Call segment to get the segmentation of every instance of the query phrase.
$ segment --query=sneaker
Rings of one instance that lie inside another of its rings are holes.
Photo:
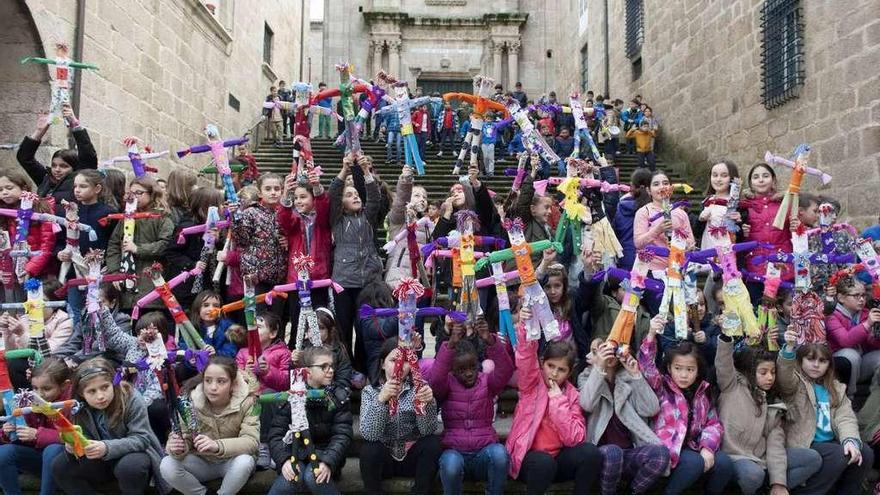
[[[256,462],[256,466],[258,470],[275,469],[274,462],[271,457],[269,453],[269,448],[268,444],[264,443],[260,443],[259,448],[258,454],[258,458]]]

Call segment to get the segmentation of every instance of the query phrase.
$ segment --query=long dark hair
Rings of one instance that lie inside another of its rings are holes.
[[[104,358],[96,357],[81,363],[77,368],[72,383],[72,389],[78,399],[84,401],[83,388],[92,380],[99,377],[103,377],[113,384],[116,372],[114,365]],[[109,427],[114,428],[120,425],[125,418],[128,400],[133,390],[131,384],[123,380],[120,384],[113,385],[114,396],[110,404],[105,408],[104,412]],[[76,415],[77,419],[83,420],[87,414],[85,406]]]
[[[379,388],[387,379],[384,373],[384,362],[388,355],[398,347],[398,337],[393,337],[384,341],[380,350],[379,356],[375,366],[371,373],[371,382],[374,387]]]
[[[706,379],[707,373],[707,369],[706,364],[699,349],[696,344],[688,341],[681,341],[676,345],[665,350],[663,358],[663,373],[669,374],[669,369],[675,357],[693,356],[696,360],[698,365],[698,372],[695,380],[691,387],[694,391],[702,381]]]
[[[651,198],[649,190],[651,182],[655,174],[661,173],[663,172],[656,171],[652,172],[650,169],[644,168],[637,168],[632,174],[630,187],[632,188],[630,193],[636,202],[636,210],[651,202]]]
[[[706,197],[710,197],[715,194],[715,192],[712,187],[711,180],[711,169],[718,164],[723,164],[726,166],[731,182],[735,179],[740,177],[738,169],[734,162],[727,158],[722,158],[710,161],[709,178],[705,194]]]
[[[827,360],[829,364],[828,368],[824,376],[820,380],[819,384],[824,386],[830,395],[832,407],[838,407],[842,399],[838,393],[835,385],[835,371],[833,355],[827,345],[823,343],[817,343],[806,343],[798,347],[796,353],[796,360],[798,367],[802,373],[802,361],[806,358],[812,359],[823,358]]]
[[[757,384],[756,375],[757,368],[760,364],[766,362],[776,363],[776,354],[764,349],[749,347],[745,347],[734,354],[734,367],[745,377],[748,382],[752,398],[756,406],[759,406],[757,415],[760,416],[760,406],[764,403],[771,403],[775,402],[776,396],[776,383],[765,395]]]
[[[552,341],[547,344],[541,356],[541,360],[555,359],[562,358],[567,360],[570,371],[570,373],[574,373],[574,369],[578,363],[577,352],[574,346],[568,341],[563,340],[561,341]]]
[[[773,189],[775,192],[777,179],[776,172],[767,163],[759,162],[752,166],[749,171],[746,181],[750,190],[751,190],[751,179],[752,175],[756,169],[760,168],[764,168],[768,170],[770,174],[774,184]]]

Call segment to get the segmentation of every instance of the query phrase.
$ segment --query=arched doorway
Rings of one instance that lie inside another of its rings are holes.
[[[30,11],[24,1],[2,1],[0,5],[0,54],[0,96],[0,144],[19,143],[24,135],[33,131],[39,109],[47,109],[50,96],[50,84],[48,71],[45,65],[37,64],[20,65],[20,59],[29,56],[44,56],[44,51],[39,34]],[[6,168],[16,166],[15,151],[0,150],[0,167]]]

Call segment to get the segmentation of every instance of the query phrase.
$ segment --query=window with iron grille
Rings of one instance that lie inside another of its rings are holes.
[[[586,91],[588,87],[588,72],[589,68],[588,55],[588,46],[585,44],[581,50],[581,71],[580,75],[581,79],[581,87],[582,91]]]
[[[800,0],[765,0],[761,15],[762,39],[762,100],[765,108],[770,109],[777,107],[792,99],[797,98],[805,78],[803,54],[803,20]]]
[[[633,59],[640,57],[644,36],[644,5],[643,0],[626,0],[626,10],[625,14],[626,28],[626,54],[628,58]]]

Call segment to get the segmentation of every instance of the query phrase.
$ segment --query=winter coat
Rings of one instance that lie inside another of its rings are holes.
[[[634,223],[635,214],[638,208],[635,198],[627,195],[622,198],[618,204],[617,210],[613,218],[612,225],[614,231],[623,249],[623,257],[619,260],[618,265],[621,269],[630,270],[634,264],[636,252],[635,244],[633,239]]]
[[[133,364],[147,357],[146,349],[141,346],[137,337],[126,331],[122,330],[115,320],[112,313],[105,308],[101,309],[100,316],[106,342],[107,352],[112,352],[116,355],[124,356],[124,362]],[[151,405],[153,401],[165,397],[156,373],[152,370],[138,370],[132,381],[132,385],[141,395],[147,406]]]
[[[515,350],[516,368],[519,374],[518,379],[519,398],[514,414],[512,426],[506,442],[506,448],[510,455],[510,464],[509,473],[512,478],[517,479],[525,455],[531,449],[537,432],[546,414],[549,417],[564,447],[572,447],[584,442],[586,437],[586,426],[578,401],[578,390],[571,383],[565,382],[561,395],[550,398],[543,378],[537,355],[538,342],[525,339],[525,327],[518,323],[516,328],[518,343]]]
[[[207,345],[214,347],[217,355],[235,358],[238,352],[238,347],[225,336],[228,328],[235,323],[227,318],[220,318],[217,322],[213,335],[209,337],[207,331],[207,327],[202,323],[198,329],[200,335]],[[182,336],[177,334],[176,349],[186,350],[188,347]]]
[[[867,400],[860,410],[857,417],[860,427],[862,442],[874,442],[874,440],[880,432],[880,367],[875,372],[871,381],[870,389],[870,393]]]
[[[740,199],[740,208],[747,213],[747,222],[750,227],[749,235],[744,238],[748,241],[756,241],[773,245],[769,250],[759,246],[745,255],[746,268],[749,272],[757,274],[765,274],[766,263],[754,263],[754,257],[761,255],[765,256],[773,254],[779,251],[792,252],[791,235],[789,231],[789,223],[787,218],[783,230],[777,229],[772,225],[780,205],[780,200],[776,198],[774,193],[766,195]],[[793,272],[789,265],[785,264],[782,271],[782,280],[792,280]]]
[[[388,224],[388,239],[393,239],[398,233],[407,228],[406,221],[406,205],[410,202],[414,179],[401,177],[398,181],[395,197],[389,214],[387,218]],[[397,287],[399,281],[406,277],[412,277],[411,266],[406,238],[403,238],[387,255],[385,281],[392,289]],[[431,241],[431,234],[429,229],[416,226],[415,230],[416,242],[421,246]]]
[[[290,384],[289,374],[291,353],[286,344],[279,340],[262,351],[262,356],[266,361],[268,365],[268,370],[263,374],[256,374],[259,381],[259,392],[263,393],[270,390],[274,392],[289,390]],[[254,371],[253,364],[248,365],[249,353],[246,347],[238,350],[236,357],[236,362],[238,369],[243,370]]]
[[[306,411],[311,439],[316,450],[317,461],[327,464],[334,476],[340,474],[346,460],[347,452],[353,438],[353,420],[349,401],[340,401],[334,394],[328,394],[328,398],[316,399],[309,399],[306,404]],[[275,413],[268,431],[268,440],[271,457],[275,462],[277,472],[280,474],[284,464],[291,460],[292,446],[282,441],[289,430],[291,413],[290,404],[286,401]],[[318,467],[315,462],[312,467]]]
[[[168,244],[171,240],[174,230],[173,222],[166,214],[159,218],[148,218],[136,220],[134,236],[134,242],[138,249],[134,256],[136,273],[139,277],[137,284],[137,292],[124,291],[121,296],[121,308],[132,308],[136,301],[154,289],[154,285],[149,277],[142,276],[145,269],[149,267],[154,263],[164,261],[162,257]],[[107,273],[116,273],[120,271],[123,252],[121,248],[123,233],[123,222],[119,221],[110,238],[105,256]],[[144,307],[149,308],[165,308],[160,298]],[[157,213],[165,213],[161,211],[153,211]]]
[[[109,333],[105,335],[106,348],[103,353],[96,352],[97,345],[93,345],[93,353],[85,354],[83,348],[83,325],[73,326],[72,332],[66,341],[57,348],[53,350],[52,355],[56,357],[69,358],[77,364],[100,355],[114,362],[120,363],[127,359],[126,354],[129,345],[119,342],[115,342],[111,335],[115,334],[114,326],[118,328],[118,334],[130,337],[132,332],[130,315],[115,308],[114,310],[107,310],[113,323],[102,320],[104,331]],[[88,317],[84,310],[83,321]]]
[[[786,448],[809,448],[814,439],[817,423],[816,407],[817,403],[812,381],[803,376],[796,362],[794,352],[789,352],[785,347],[777,356],[777,385],[788,410],[787,420],[784,425]],[[841,443],[849,439],[859,440],[859,425],[846,391],[846,386],[836,380],[832,383],[840,402],[835,406],[832,402],[830,413],[832,429],[837,440]],[[829,390],[829,397],[833,393]]]
[[[355,323],[355,327],[364,340],[364,345],[366,349],[366,367],[370,374],[375,370],[378,363],[382,345],[384,341],[390,338],[396,338],[398,335],[398,320],[396,316],[392,317],[386,317],[369,316],[365,317],[358,317]]]
[[[433,400],[425,405],[425,413],[421,415],[415,414],[414,404],[415,390],[409,378],[403,382],[402,390],[398,398],[398,408],[396,418],[391,418],[388,403],[380,403],[377,399],[381,386],[375,385],[369,385],[363,389],[361,399],[360,422],[360,431],[364,440],[368,442],[382,442],[389,450],[392,457],[399,461],[404,459],[410,445],[419,439],[428,436],[433,435],[437,428],[437,400]]]
[[[290,262],[294,256],[309,255],[315,263],[310,272],[310,278],[314,280],[326,279],[330,277],[332,270],[331,266],[332,258],[332,234],[330,222],[330,208],[329,197],[327,192],[314,197],[314,214],[310,233],[307,232],[307,221],[292,207],[283,207],[278,210],[277,220],[287,238],[289,258],[287,272],[287,283],[298,281],[298,273],[295,268]],[[311,238],[307,249],[306,240],[308,234]]]
[[[123,418],[117,426],[112,427],[108,421],[107,425],[112,439],[102,439],[107,451],[102,461],[116,461],[131,453],[145,453],[150,459],[152,476],[158,493],[167,494],[172,490],[161,475],[159,469],[164,450],[150,427],[146,404],[141,396],[136,390],[130,389]],[[92,415],[98,412],[85,404],[74,417],[75,424],[80,425],[86,438],[96,440],[101,438],[99,431]],[[121,387],[115,386],[115,393],[121,393]]]
[[[653,222],[649,221],[650,217],[662,211],[652,204],[648,203],[637,211],[634,218],[633,231],[633,241],[636,249],[640,250],[650,245],[661,247],[668,247],[668,242],[666,236],[662,231],[655,234],[650,229],[657,223],[662,223],[662,218],[658,219]],[[686,232],[688,249],[696,245],[687,213],[681,208],[673,209],[671,214],[673,229],[677,231]],[[668,265],[668,257],[654,256],[649,265],[650,270],[666,270]]]
[[[661,441],[650,427],[651,420],[660,410],[658,398],[642,375],[635,377],[620,367],[616,373],[613,392],[604,372],[593,366],[584,370],[578,378],[579,402],[582,409],[588,414],[587,425],[587,441],[597,446],[614,414],[626,428],[635,446],[654,445],[661,445]]]
[[[380,208],[378,182],[373,179],[365,184],[367,193],[361,211],[356,214],[347,214],[343,212],[342,201],[344,182],[335,177],[329,186],[330,202],[330,215],[334,242],[333,279],[344,288],[361,288],[372,282],[381,280],[382,264],[374,245],[375,241],[374,233],[381,223],[377,213]]]
[[[872,330],[872,325],[867,320],[868,310],[864,309],[858,317],[858,324],[853,325],[853,320],[845,313],[845,309],[838,304],[833,313],[825,318],[825,323],[828,345],[832,352],[845,348],[857,349],[864,353],[880,349],[880,338]]]
[[[600,338],[604,340],[608,337],[621,309],[621,305],[615,298],[604,293],[605,282],[587,282],[582,272],[579,276],[580,280],[579,299],[583,301],[589,301],[589,312],[592,330],[591,339]],[[642,341],[649,331],[651,315],[640,304],[637,309],[634,328],[630,343],[630,349],[638,349]]]
[[[430,385],[436,399],[440,405],[444,428],[441,445],[446,449],[453,449],[460,452],[476,452],[489,445],[498,442],[498,436],[493,426],[495,407],[495,400],[505,388],[514,371],[513,361],[503,343],[495,337],[494,343],[486,348],[487,358],[495,362],[495,369],[491,374],[479,372],[476,383],[468,389],[451,373],[456,351],[449,348],[448,342],[442,344],[433,365],[427,372],[425,378]]]
[[[277,219],[276,210],[258,203],[235,213],[232,230],[233,239],[240,252],[240,270],[242,274],[255,276],[254,285],[263,283],[275,285],[285,281],[287,274],[287,262],[288,256],[287,243]]]
[[[768,470],[770,485],[777,484],[787,486],[787,458],[785,448],[785,435],[783,427],[786,407],[783,403],[768,404],[764,395],[761,405],[756,405],[748,379],[735,369],[733,357],[734,342],[730,339],[718,339],[718,351],[715,357],[716,379],[720,392],[719,404],[718,408],[721,421],[725,428],[722,450],[734,460],[747,459]]]
[[[670,468],[674,469],[678,463],[681,450],[685,448],[698,451],[704,448],[714,453],[720,449],[724,428],[718,417],[717,412],[708,394],[709,384],[706,380],[694,385],[697,388],[690,403],[684,393],[667,374],[661,375],[655,363],[656,349],[656,339],[644,339],[641,345],[638,360],[646,380],[657,395],[660,403],[660,412],[655,420],[654,431],[670,453]],[[692,416],[689,429],[688,416]]]
[[[214,413],[211,409],[200,382],[190,394],[194,412],[198,420],[198,434],[205,435],[217,442],[220,450],[216,453],[199,453],[196,455],[210,461],[231,459],[240,455],[250,455],[256,457],[259,445],[260,427],[260,416],[253,393],[257,383],[248,383],[244,373],[239,373],[234,381],[230,403],[219,413]],[[191,438],[187,436],[185,440],[186,448],[182,454],[169,454],[175,458],[181,460],[194,449]]]
[[[182,272],[194,269],[197,263],[201,258],[201,253],[204,242],[200,234],[185,236],[185,244],[178,244],[177,241],[180,231],[184,228],[197,225],[189,212],[184,212],[179,219],[172,218],[175,229],[172,237],[165,249],[163,255],[164,261],[163,265],[165,279],[169,280]],[[191,277],[171,290],[172,292],[186,310],[196,296],[192,292],[192,287],[196,277]],[[212,273],[204,274],[205,286],[209,288]]]
[[[41,451],[49,445],[61,443],[59,432],[54,423],[45,416],[41,414],[29,414],[24,416],[25,423],[29,427],[37,430],[34,441],[26,442],[19,440],[14,443],[29,446]],[[71,398],[70,392],[70,386],[65,386],[56,401],[63,401]],[[13,443],[4,432],[0,429],[0,444],[4,444]],[[61,411],[65,416],[69,416],[69,411]]]
[[[74,202],[73,183],[76,171],[84,169],[96,169],[98,164],[96,151],[90,140],[88,133],[85,128],[78,127],[70,131],[76,143],[78,158],[72,165],[73,171],[58,182],[53,179],[50,172],[50,168],[45,166],[36,159],[35,155],[41,143],[27,136],[23,139],[17,153],[16,157],[19,163],[38,187],[36,193],[42,197],[50,196],[55,199],[55,203],[60,205],[62,199]]]
[[[90,205],[85,205],[77,202],[79,218],[79,222],[91,226],[97,236],[97,240],[93,242],[89,239],[89,233],[82,231],[80,232],[79,243],[80,253],[87,254],[90,249],[97,249],[106,250],[110,236],[117,222],[112,220],[105,226],[100,225],[98,220],[110,214],[116,213],[116,209],[102,202],[100,202]],[[67,240],[65,227],[60,232],[56,233],[55,248],[54,253],[56,254],[65,248]],[[56,215],[64,217],[66,212],[62,205],[56,204]],[[71,269],[69,276],[71,278],[75,277],[74,273]]]
[[[28,258],[25,264],[25,270],[30,277],[39,278],[47,273],[54,265],[53,249],[54,249],[57,235],[53,228],[56,224],[49,222],[40,222],[32,219],[31,221],[26,240],[29,248],[33,251],[42,251],[39,255]],[[17,233],[17,219],[14,217],[4,217],[6,221],[6,229],[9,234],[10,242],[14,244]]]

